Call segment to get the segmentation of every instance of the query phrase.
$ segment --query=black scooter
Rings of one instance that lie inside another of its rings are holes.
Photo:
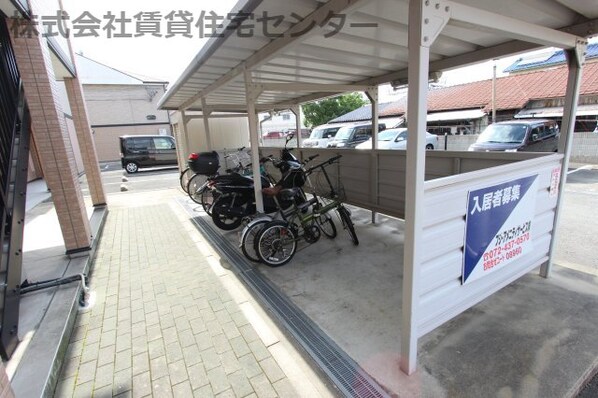
[[[233,230],[239,227],[245,218],[256,214],[254,183],[253,178],[236,173],[228,174],[226,179],[216,182],[212,189],[218,192],[217,198],[210,209],[213,222],[219,228],[225,230]],[[302,164],[291,152],[287,147],[288,142],[293,138],[293,135],[289,135],[282,151],[280,160],[267,159],[272,160],[275,167],[279,169],[283,175],[290,169]],[[279,208],[273,197],[263,196],[264,210],[265,213],[271,213],[276,212]],[[262,187],[264,188],[273,186],[273,183],[267,178],[261,175]],[[284,209],[293,203],[282,200],[278,202]]]

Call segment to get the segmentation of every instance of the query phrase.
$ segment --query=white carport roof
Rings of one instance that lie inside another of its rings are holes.
[[[245,70],[250,71],[253,83],[259,85],[262,92],[256,104],[257,110],[281,108],[338,93],[393,81],[406,82],[409,53],[407,47],[408,1],[394,0],[296,0],[282,2],[278,0],[240,0],[232,12],[252,13],[256,19],[244,23],[254,25],[252,37],[239,37],[234,29],[224,30],[223,37],[212,38],[198,54],[179,79],[160,101],[160,108],[174,110],[201,109],[202,97],[213,111],[246,111]],[[450,8],[450,20],[430,49],[430,72],[448,69],[556,43],[550,30],[540,31],[544,28],[556,29],[583,37],[595,34],[598,15],[598,7],[586,0],[467,0],[456,2],[434,2]],[[271,38],[264,36],[263,25],[256,20],[265,14],[269,17],[284,16],[284,22],[276,28],[269,26],[272,32],[283,33],[282,37]],[[492,27],[503,29],[509,23],[518,23],[518,32],[509,28],[509,36]],[[345,17],[343,27],[336,34],[332,25],[341,23]],[[298,24],[293,15],[304,17]],[[375,24],[374,28],[355,24]],[[573,40],[562,46],[574,46]],[[528,41],[519,41],[512,38],[523,38]],[[301,86],[286,86],[298,82]],[[330,17],[334,13],[344,17]],[[528,37],[536,35],[531,43]],[[315,21],[315,27],[308,29]]]
[[[207,133],[209,127],[208,118],[211,112],[247,112],[251,147],[259,148],[256,111],[289,108],[298,115],[297,104],[348,91],[366,91],[374,107],[373,115],[378,115],[377,84],[393,81],[404,85],[408,80],[408,121],[410,130],[414,131],[407,144],[405,164],[405,235],[403,257],[403,277],[400,369],[409,375],[416,371],[417,341],[423,331],[417,324],[423,310],[419,305],[420,276],[424,249],[423,210],[426,183],[424,179],[426,152],[424,143],[426,125],[428,80],[432,73],[543,46],[554,46],[567,49],[569,74],[564,106],[564,114],[558,151],[563,158],[558,193],[563,191],[571,148],[582,66],[587,42],[584,38],[596,34],[598,9],[592,0],[459,0],[330,0],[326,2],[303,0],[284,2],[277,0],[242,0],[234,8],[259,17],[282,15],[285,21],[279,26],[284,34],[277,38],[266,38],[256,23],[252,37],[239,37],[234,29],[225,30],[224,36],[210,40],[159,104],[163,109],[202,110]],[[256,208],[263,212],[260,178],[254,184]],[[259,175],[259,151],[252,151],[253,175]],[[345,15],[344,27],[335,33],[331,24],[340,23],[339,15]],[[542,276],[548,276],[552,262],[551,258],[542,268]],[[557,225],[561,199],[559,194],[554,224]],[[292,14],[305,18],[291,26]],[[373,132],[378,130],[377,117],[373,116]],[[351,26],[372,22],[376,27]],[[374,133],[371,147],[375,150],[377,141]]]

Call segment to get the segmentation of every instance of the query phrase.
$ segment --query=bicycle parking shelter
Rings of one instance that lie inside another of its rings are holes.
[[[587,37],[595,34],[598,23],[598,8],[583,0],[482,1],[466,2],[439,0],[345,0],[280,2],[275,0],[240,0],[231,12],[258,15],[299,15],[305,18],[292,24],[288,18],[278,26],[281,37],[267,37],[256,27],[251,37],[239,37],[232,28],[207,43],[160,102],[160,108],[182,112],[181,135],[186,136],[185,111],[201,111],[210,147],[209,117],[248,116],[251,148],[259,148],[257,112],[291,109],[300,127],[299,107],[303,103],[351,91],[365,91],[372,104],[373,141],[371,151],[299,148],[298,152],[304,157],[319,153],[326,158],[342,152],[343,160],[338,172],[345,187],[348,203],[405,220],[404,263],[402,294],[401,370],[410,375],[416,371],[418,339],[537,267],[544,278],[550,276],[558,222],[569,159]],[[430,74],[547,46],[564,48],[569,69],[559,150],[557,154],[425,151],[428,82]],[[390,82],[408,85],[408,124],[411,132],[406,151],[377,151],[378,111],[378,85]],[[347,23],[338,32],[330,22],[334,15],[343,15]],[[254,174],[259,174],[259,151],[252,151]],[[260,180],[255,181],[256,194],[261,191]],[[261,195],[256,195],[258,208],[262,208]],[[265,155],[275,149],[261,148]]]

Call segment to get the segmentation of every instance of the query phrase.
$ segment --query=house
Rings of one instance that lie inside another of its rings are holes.
[[[526,73],[518,73],[496,79],[496,103],[492,105],[492,79],[447,87],[431,89],[428,94],[428,131],[439,135],[450,134],[475,134],[481,132],[491,121],[492,108],[496,108],[496,121],[535,117],[554,119],[561,123],[568,68],[562,63],[547,69],[535,69]],[[593,132],[598,119],[598,55],[586,62],[583,69],[575,132]],[[405,117],[406,110],[406,97],[395,102],[380,105],[379,120]],[[333,120],[334,122],[371,120],[371,106],[367,105]]]
[[[563,65],[566,60],[564,50],[552,51],[548,50],[538,54],[528,55],[522,57],[518,59],[512,64],[506,68],[505,68],[503,72],[511,74],[522,73],[538,70],[545,70],[557,66]],[[590,62],[598,59],[598,43],[589,43],[586,49],[586,62]]]
[[[365,121],[371,120],[372,114],[371,105],[367,104],[355,110],[340,116],[330,121],[331,124],[338,123],[345,123]],[[391,102],[379,104],[379,122],[384,124],[388,127],[394,127],[404,122],[403,116],[404,112],[400,112],[396,113],[391,111],[386,111],[393,108],[394,103]]]

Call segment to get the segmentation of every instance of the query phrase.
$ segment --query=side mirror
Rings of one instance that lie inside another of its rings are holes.
[[[332,134],[327,134],[326,138],[332,138]]]
[[[286,136],[286,141],[287,143],[291,140],[293,139],[295,134],[293,133],[291,133]]]
[[[398,142],[405,141],[405,138],[403,137],[397,137],[395,140],[395,142]]]
[[[537,133],[533,133],[535,134],[532,134],[531,139],[532,142],[535,142],[539,140],[539,137]]]

